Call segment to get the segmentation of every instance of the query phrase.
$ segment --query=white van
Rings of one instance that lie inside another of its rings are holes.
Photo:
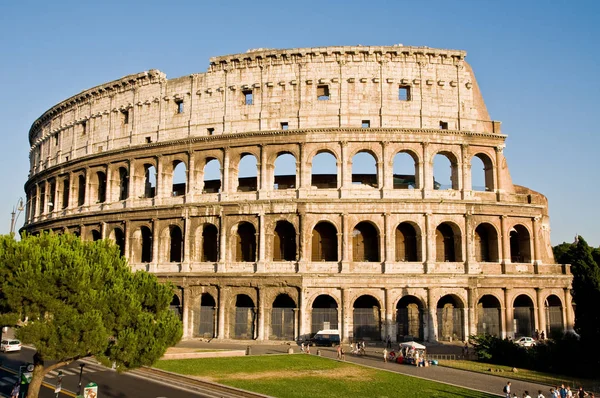
[[[317,346],[329,346],[333,347],[340,344],[340,337],[339,330],[335,329],[325,329],[317,332],[311,340],[311,343]]]

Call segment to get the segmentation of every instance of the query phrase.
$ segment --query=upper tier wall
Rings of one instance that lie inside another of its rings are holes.
[[[359,127],[366,121],[370,127],[397,128],[436,128],[500,134],[499,123],[491,122],[472,70],[464,60],[466,53],[462,51],[395,46],[391,47],[336,47],[283,50],[261,50],[235,55],[211,58],[208,72],[167,80],[165,73],[155,70],[132,75],[87,90],[56,105],[34,122],[29,134],[31,148],[30,163],[32,176],[50,163],[56,164],[95,153],[139,144],[208,135],[283,129],[342,127]],[[328,96],[317,97],[325,92]]]

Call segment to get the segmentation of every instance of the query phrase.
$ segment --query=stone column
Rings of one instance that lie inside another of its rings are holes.
[[[258,214],[259,230],[257,238],[258,238],[258,252],[257,272],[265,272],[265,263],[266,241],[265,220],[265,216],[262,212]]]
[[[191,224],[187,208],[185,209],[183,220],[184,225],[183,232],[183,237],[182,241],[183,245],[182,251],[183,251],[182,261],[183,265],[182,270],[191,271],[191,264],[192,260],[190,254],[191,252],[192,242],[190,242],[191,232],[190,234]]]
[[[90,190],[91,180],[90,171],[89,167],[85,167],[85,193],[84,206],[89,206],[90,204],[90,194],[91,188]]]
[[[345,288],[341,288],[341,306],[339,311],[341,318],[341,324],[342,328],[341,329],[342,333],[341,340],[345,342],[350,342],[349,329],[349,320],[352,313],[349,307],[349,291]]]
[[[496,185],[495,183],[496,191],[499,193],[504,191],[504,182],[502,179],[503,154],[504,144],[499,146],[495,147],[496,155],[496,160],[495,164],[496,170]]]
[[[514,338],[514,332],[513,309],[511,301],[510,303],[511,288],[504,288],[504,297],[505,315],[506,333],[507,337]]]
[[[305,293],[301,285],[298,290],[298,339],[303,340],[305,334],[309,332],[307,325],[311,325],[310,321],[306,322],[305,316],[308,312],[305,306],[306,306]]]
[[[166,179],[164,175],[164,171],[163,158],[161,154],[156,157],[156,165],[157,163],[156,172],[156,182],[155,203],[159,204],[164,200],[165,194],[166,196],[164,185],[164,180]]]
[[[387,160],[387,154],[389,143],[390,142],[385,141],[381,142],[382,152],[381,157],[377,163],[378,183],[378,189],[382,190],[381,197],[384,197],[383,191],[390,188],[389,180],[392,179],[393,169],[390,172],[390,165]]]
[[[349,142],[345,141],[340,142],[341,154],[341,159],[339,162],[340,166],[339,168],[339,172],[341,179],[341,183],[338,183],[338,188],[340,188],[340,197],[345,197],[347,190],[351,189],[352,183],[352,172],[351,167],[349,171],[348,158],[348,143]]]
[[[197,179],[197,174],[195,168],[196,168],[195,163],[195,159],[193,151],[188,151],[188,167],[187,171],[186,194],[186,203],[193,202],[195,201],[195,197],[197,192],[197,187],[202,186]]]
[[[190,311],[188,303],[190,300],[190,295],[189,288],[182,288],[182,308],[183,338],[189,338],[194,336],[192,330],[193,326],[193,322],[190,322]]]
[[[219,215],[219,257],[217,267],[217,272],[220,273],[225,272],[225,265],[227,261],[226,244],[226,240],[228,235],[226,231],[226,226],[223,214]]]
[[[159,224],[156,219],[152,219],[152,272],[156,272],[158,267],[159,259],[159,248],[160,244],[159,237]],[[103,238],[105,238],[105,234],[103,232]]]
[[[341,234],[338,234],[341,240],[340,245],[342,249],[341,252],[341,272],[345,273],[349,272],[349,243],[348,220],[348,214],[346,213],[341,214],[342,230]]]
[[[536,288],[536,298],[538,310],[538,332],[540,333],[544,330],[547,336],[548,332],[546,329],[545,307],[543,294],[544,292],[542,288]]]
[[[563,317],[564,321],[563,322],[565,326],[565,331],[573,330],[574,324],[574,317],[572,303],[572,297],[570,288],[564,288],[564,296]]]
[[[392,293],[390,289],[384,288],[385,310],[385,325],[384,332],[381,339],[385,339],[389,334],[395,342],[396,339],[396,334],[394,329],[393,318],[393,302]]]
[[[428,315],[429,331],[428,342],[437,342],[437,317],[436,304],[434,301],[433,289],[428,287],[427,292],[427,299]]]
[[[293,332],[294,340],[297,341],[299,340],[300,333],[299,332],[299,308],[294,308],[293,311],[294,311],[293,326]]]
[[[477,269],[472,270],[471,267],[473,265],[474,261],[472,250],[472,246],[473,232],[471,227],[471,223],[472,215],[468,212],[464,215],[465,223],[465,234],[464,244],[461,245],[464,247],[464,253],[463,260],[465,263],[465,269],[466,273],[479,273]]]
[[[434,187],[433,182],[433,166],[432,159],[430,159],[429,148],[429,143],[425,141],[422,145],[422,161],[421,163],[422,173],[418,173],[422,176],[423,185],[419,185],[423,190],[423,197],[426,198],[427,196],[427,191],[431,191]]]
[[[260,174],[258,183],[259,185],[259,197],[266,197],[268,191],[272,191],[272,184],[268,184],[269,177],[267,161],[267,153],[265,145],[260,145]]]
[[[466,340],[469,335],[473,335],[477,334],[477,303],[476,299],[477,295],[477,290],[469,287],[467,290],[467,297],[468,309],[467,313],[468,315],[468,319],[466,331]]]
[[[262,341],[268,339],[268,331],[265,330],[265,293],[264,288],[260,287],[257,289],[258,305],[258,315],[257,336],[257,340]]]
[[[230,190],[230,147],[223,147],[223,161],[221,177],[222,179],[221,196],[221,200],[226,197]]]
[[[461,168],[462,178],[458,181],[460,181],[460,186],[458,187],[461,191],[461,195],[463,200],[469,195],[464,191],[468,190],[472,190],[471,167],[469,156],[469,144],[461,144],[461,159],[460,157],[461,164]]]
[[[501,236],[502,246],[501,251],[502,255],[501,262],[503,266],[504,273],[506,273],[505,265],[511,263],[510,246],[510,233],[507,229],[507,220],[508,216],[504,215],[503,214],[500,218],[501,224]]]
[[[218,339],[224,339],[226,335],[225,332],[225,314],[227,294],[227,288],[219,286],[218,289],[218,329],[217,335]]]
[[[533,256],[532,260],[534,265],[535,273],[539,273],[538,267],[542,264],[540,257],[540,248],[539,243],[540,239],[539,232],[539,223],[540,217],[532,217],[533,239]]]
[[[306,272],[306,263],[310,257],[307,251],[306,239],[304,230],[306,221],[306,214],[303,212],[298,212],[298,233],[297,231],[298,240],[297,244],[298,250],[298,265],[297,272],[302,273]]]
[[[425,250],[426,254],[425,269],[425,273],[429,273],[433,270],[435,262],[435,248],[434,244],[435,240],[435,229],[432,225],[432,213],[425,213]]]
[[[302,198],[306,196],[306,192],[311,186],[311,170],[308,166],[307,161],[305,158],[306,154],[306,150],[305,143],[300,143],[298,146],[299,157],[297,160],[296,181],[297,183],[298,197]]]
[[[392,232],[390,217],[391,217],[390,213],[384,213],[384,229],[382,247],[383,245],[384,274],[385,273],[389,272],[390,263],[392,263],[395,261],[394,256],[394,249],[395,239],[393,231]]]

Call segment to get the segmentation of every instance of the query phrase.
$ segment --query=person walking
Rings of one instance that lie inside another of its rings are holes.
[[[387,349],[391,349],[392,348],[392,344],[391,337],[392,336],[388,335],[386,341],[386,347]]]
[[[505,393],[505,398],[511,398],[511,383],[509,380],[504,387],[503,390],[504,395]]]
[[[20,384],[18,380],[14,385],[11,391],[11,398],[19,398],[20,390]]]
[[[583,387],[581,386],[580,386],[576,394],[577,397],[580,398],[587,397],[588,395],[588,393],[584,391]]]
[[[523,397],[524,398],[531,398],[527,390],[525,392],[524,390]]]
[[[542,390],[538,390],[538,394],[537,398],[545,398],[545,397],[542,392]]]
[[[384,362],[387,362],[388,357],[388,353],[387,348],[384,348],[383,351],[383,356]]]

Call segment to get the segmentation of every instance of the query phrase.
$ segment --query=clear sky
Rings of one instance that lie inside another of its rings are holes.
[[[28,172],[28,131],[34,120],[53,105],[88,88],[131,74],[155,68],[165,72],[171,78],[206,71],[209,57],[244,52],[251,48],[287,48],[344,45],[405,45],[467,50],[467,62],[472,65],[492,119],[502,121],[502,132],[508,136],[505,152],[513,182],[543,193],[549,200],[553,244],[572,241],[575,234],[581,234],[591,245],[600,246],[600,212],[597,207],[600,196],[600,42],[600,1],[495,1],[491,0],[433,1],[260,1],[80,1],[7,1],[0,1],[0,160],[1,164],[0,233],[9,233],[11,211],[22,195]],[[17,221],[20,228],[24,217],[22,213]]]

